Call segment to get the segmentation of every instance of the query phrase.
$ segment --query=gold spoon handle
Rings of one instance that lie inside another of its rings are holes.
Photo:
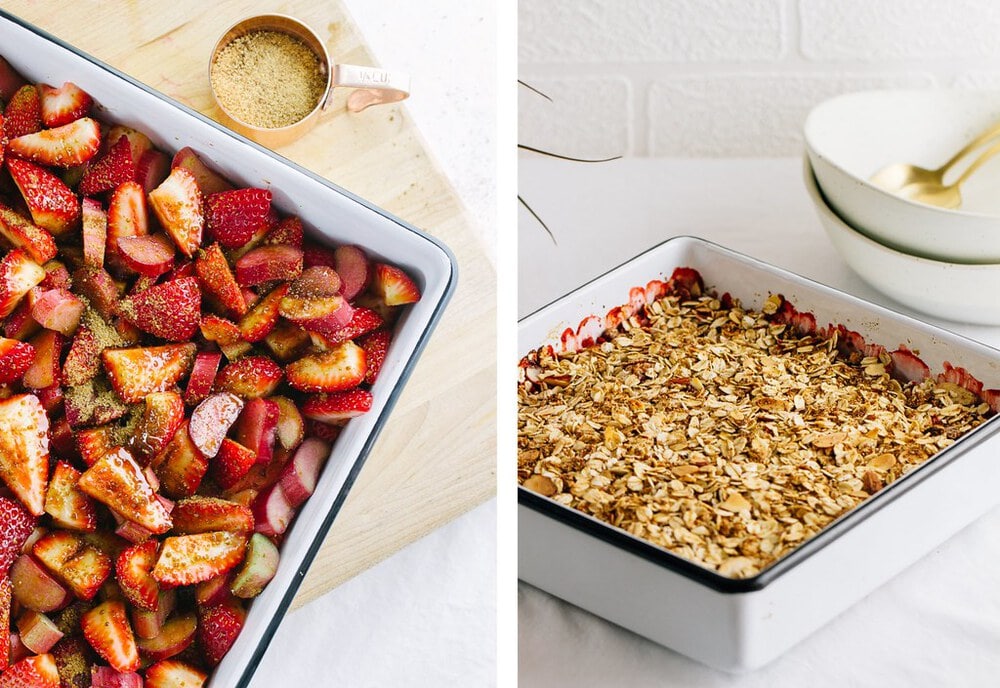
[[[1000,151],[1000,141],[993,145],[982,152],[962,173],[949,187],[958,187],[968,179],[971,175],[974,172],[986,162]]]
[[[1000,135],[1000,123],[997,123],[983,132],[961,149],[939,169],[942,177],[950,168],[971,152]]]

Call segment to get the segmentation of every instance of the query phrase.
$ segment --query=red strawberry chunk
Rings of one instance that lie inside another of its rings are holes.
[[[263,243],[269,245],[288,245],[301,249],[303,244],[303,238],[304,232],[301,220],[295,216],[289,216],[279,221],[264,238]]]
[[[127,444],[128,448],[133,451],[140,463],[145,463],[161,451],[173,437],[185,419],[184,403],[179,393],[171,391],[153,392],[146,396],[144,413]]]
[[[216,391],[229,392],[245,398],[256,398],[271,395],[283,377],[283,370],[267,356],[250,356],[231,362],[221,371],[216,380],[215,387]]]
[[[180,660],[169,658],[155,663],[145,670],[145,688],[199,688],[203,686],[208,677],[207,673]]]
[[[77,484],[81,475],[80,471],[66,462],[58,462],[50,480],[45,500],[45,510],[53,519],[53,524],[61,528],[85,532],[94,532],[97,528],[97,517],[95,503],[79,489]]]
[[[123,518],[133,521],[155,534],[166,532],[172,525],[170,516],[162,504],[155,498],[155,494],[142,470],[128,451],[121,448],[105,455],[83,473],[78,484],[80,489],[95,499],[103,503]]]
[[[135,173],[135,162],[132,158],[131,146],[127,137],[123,135],[111,145],[106,154],[89,166],[85,171],[78,187],[78,192],[84,196],[93,196],[99,193],[113,190],[123,183],[133,180]]]
[[[419,300],[421,295],[419,289],[409,276],[399,268],[394,266],[378,263],[375,267],[374,284],[375,290],[382,298],[386,305],[394,306],[413,303]]]
[[[204,351],[197,353],[185,391],[184,400],[187,405],[194,405],[201,402],[211,393],[221,360],[221,353]]]
[[[213,666],[221,662],[232,646],[241,631],[245,621],[245,613],[240,603],[233,601],[224,603],[205,609],[199,610],[198,639],[207,660]]]
[[[174,168],[162,184],[148,194],[149,203],[161,224],[182,253],[189,258],[193,257],[201,242],[204,225],[203,200],[195,178],[189,170],[182,168]]]
[[[192,534],[222,531],[233,533],[253,533],[254,523],[252,512],[249,507],[222,498],[195,496],[178,501],[172,515],[174,522],[173,532],[180,534]]]
[[[20,88],[25,84],[25,79],[2,57],[0,57],[0,100],[8,101],[16,92]]]
[[[301,250],[291,246],[282,245],[278,246],[263,246],[250,251],[236,262],[236,279],[241,286],[247,287],[268,282],[280,280],[286,281],[294,279],[301,274],[303,266],[303,255]]]
[[[17,502],[6,497],[0,496],[0,579],[5,579],[12,563],[21,553],[22,547],[34,530],[36,519]]]
[[[109,600],[86,612],[81,619],[81,626],[84,636],[93,649],[117,671],[125,673],[136,671],[140,665],[140,658],[133,631],[129,623],[125,603],[119,600]]]
[[[160,454],[151,461],[150,465],[161,484],[162,492],[170,497],[180,498],[192,495],[199,487],[208,469],[208,459],[195,444],[191,436],[189,420],[184,420],[172,439]]]
[[[92,98],[76,85],[71,82],[65,82],[61,87],[57,88],[44,84],[38,84],[41,101],[41,114],[46,127],[58,127],[74,121],[88,114],[93,102]]]
[[[892,364],[892,376],[903,382],[918,382],[930,376],[930,369],[923,361],[912,352],[905,348],[901,348],[890,353]]]
[[[175,248],[173,244],[165,235],[159,234],[121,237],[118,241],[119,252],[125,265],[136,272],[142,277],[153,278],[168,272],[173,268]]]
[[[43,128],[40,97],[37,89],[34,85],[28,84],[21,87],[8,102],[4,112],[3,131],[7,139],[12,139],[39,131]]]
[[[0,337],[0,384],[8,384],[20,380],[25,371],[31,366],[34,360],[35,350],[30,344],[13,339]]]
[[[367,369],[366,356],[363,349],[350,340],[342,343],[327,351],[309,354],[287,365],[285,371],[289,384],[296,389],[308,392],[335,392],[349,389],[363,382]]]
[[[202,251],[194,263],[194,268],[208,295],[214,298],[224,308],[226,312],[240,318],[247,314],[247,305],[240,288],[218,243],[214,243]]]
[[[57,235],[72,229],[78,223],[80,216],[80,205],[75,193],[71,190],[57,177],[47,170],[25,160],[11,158],[5,162],[9,171],[27,205],[35,224]]]
[[[13,665],[0,676],[0,688],[60,688],[60,678],[53,654],[45,653],[24,658]]]
[[[40,516],[44,511],[44,502],[49,474],[49,454],[47,433],[49,428],[48,417],[38,398],[30,394],[21,394],[0,400],[0,478],[33,516]]]
[[[112,194],[107,215],[107,229],[106,252],[108,257],[117,257],[120,239],[131,236],[140,236],[148,234],[148,218],[145,194],[140,185],[132,181],[128,181],[118,186]]]
[[[9,141],[8,150],[10,154],[44,165],[66,168],[79,165],[88,161],[96,154],[100,146],[101,136],[98,122],[90,118],[83,118],[64,125],[15,138]]]
[[[120,305],[120,311],[123,316],[141,330],[170,341],[187,341],[198,331],[200,318],[201,292],[196,279],[191,276],[156,285],[123,300]]]
[[[157,559],[157,541],[150,539],[127,548],[118,555],[115,565],[115,573],[120,589],[129,603],[141,609],[156,611],[158,607],[159,593],[159,586],[151,573]]]
[[[220,192],[232,190],[232,185],[205,165],[191,147],[184,147],[177,152],[171,162],[171,168],[182,167],[192,172],[203,195],[208,196]]]
[[[288,283],[282,283],[255,303],[253,307],[239,323],[239,327],[242,339],[249,342],[257,342],[268,336],[277,325],[280,315],[280,303],[288,289]]]
[[[232,569],[243,560],[248,539],[245,534],[218,531],[169,537],[164,540],[153,573],[154,578],[164,587],[174,587],[180,585],[190,585],[213,578]]]
[[[353,309],[351,320],[346,325],[327,334],[318,334],[314,339],[314,344],[323,349],[329,349],[342,342],[360,337],[381,327],[385,323],[378,313],[368,308],[360,307]]]
[[[196,346],[192,343],[183,343],[152,347],[144,347],[117,349],[105,349],[102,353],[102,360],[112,386],[121,398],[127,403],[136,403],[152,392],[169,390],[190,370],[196,351]]]
[[[228,438],[224,438],[217,455],[213,460],[213,476],[221,488],[228,490],[234,487],[250,470],[256,462],[257,456],[252,450],[239,443]]]
[[[336,258],[334,250],[324,246],[310,243],[304,243],[303,248],[304,255],[303,259],[305,268],[317,266],[324,266],[332,269],[336,269]]]
[[[0,203],[0,233],[7,242],[15,248],[22,248],[37,264],[43,264],[53,259],[56,255],[57,250],[52,234]]]
[[[11,313],[24,296],[44,279],[46,274],[43,268],[31,259],[26,252],[20,249],[14,249],[6,254],[0,261],[0,317],[5,317]]]
[[[255,233],[271,225],[271,191],[251,187],[210,194],[205,200],[206,228],[209,236],[227,248],[238,248],[247,243]]]
[[[387,330],[383,329],[371,333],[362,338],[357,342],[366,353],[367,371],[365,377],[365,382],[370,385],[374,384],[385,360],[392,334]]]
[[[53,530],[39,538],[32,548],[32,554],[60,581],[70,588],[77,597],[84,600],[92,599],[111,573],[112,561],[103,551],[87,542],[82,535],[63,530]]]
[[[371,392],[361,389],[354,389],[349,391],[309,396],[301,407],[302,412],[305,417],[325,423],[337,423],[364,414],[370,410],[373,399]]]

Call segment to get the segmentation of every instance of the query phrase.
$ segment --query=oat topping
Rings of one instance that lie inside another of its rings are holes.
[[[890,375],[890,355],[848,357],[838,350],[837,336],[803,335],[768,318],[780,303],[780,297],[770,297],[760,312],[725,305],[711,295],[685,300],[670,294],[645,306],[641,322],[634,315],[596,345],[556,356],[546,348],[530,353],[521,369],[518,418],[519,442],[518,479],[525,487],[623,529],[726,576],[741,578],[756,574],[870,496],[920,464],[992,415],[989,406],[962,386],[932,379],[902,384]]]

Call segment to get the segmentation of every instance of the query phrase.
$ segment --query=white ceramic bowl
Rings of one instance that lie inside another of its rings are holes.
[[[1000,301],[997,297],[997,288],[1000,284],[1000,264],[984,265],[959,264],[922,258],[898,251],[872,240],[848,224],[832,210],[818,186],[808,158],[804,162],[804,182],[825,231],[837,250],[850,267],[865,281],[883,293],[917,311],[947,320],[982,325],[1000,325]]]
[[[905,199],[876,187],[868,181],[872,175],[890,163],[904,162],[935,170],[961,148],[992,125],[1000,124],[1000,92],[929,90],[917,91],[885,90],[845,94],[826,101],[814,108],[805,121],[804,132],[807,152],[819,185],[832,208],[853,226],[871,238],[905,252],[929,258],[966,263],[1000,263],[1000,155],[975,172],[962,187],[962,210],[948,210]]]

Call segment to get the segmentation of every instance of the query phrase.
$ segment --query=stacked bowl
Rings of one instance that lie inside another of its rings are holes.
[[[826,233],[849,266],[864,280],[893,299],[923,313],[951,321],[1000,326],[1000,154],[977,169],[960,188],[962,203],[959,209],[949,209],[913,200],[870,181],[875,174],[894,163],[909,163],[931,170],[938,168],[970,142],[994,126],[996,135],[985,139],[944,178],[947,185],[978,156],[1000,141],[1000,92],[884,91],[849,93],[819,104],[808,116],[804,129],[806,148],[804,167],[805,183]]]

